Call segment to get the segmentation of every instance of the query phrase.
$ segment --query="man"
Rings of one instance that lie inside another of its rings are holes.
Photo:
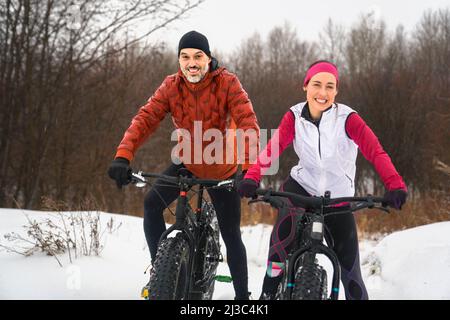
[[[238,165],[235,149],[230,161],[230,148],[237,144],[236,138],[229,139],[230,129],[253,130],[257,135],[245,144],[245,161],[242,165],[243,173],[250,165],[250,151],[258,147],[259,127],[251,102],[236,76],[218,65],[217,60],[211,56],[208,40],[205,36],[195,31],[187,32],[180,40],[178,49],[179,67],[178,72],[167,77],[153,95],[134,117],[119,146],[115,157],[108,172],[110,177],[115,180],[119,187],[129,183],[129,165],[139,147],[156,129],[167,113],[171,114],[174,125],[177,129],[195,136],[199,126],[202,131],[210,130],[221,133],[224,142],[219,148],[215,147],[216,154],[212,163],[195,154],[199,149],[204,153],[210,144],[189,140],[192,147],[182,150],[181,163],[172,163],[162,174],[175,176],[180,168],[185,168],[198,178],[213,179],[223,179],[234,178],[237,174]],[[240,235],[240,196],[235,190],[231,191],[218,189],[208,191],[217,214],[220,229],[227,251],[227,259],[235,291],[235,299],[248,299],[248,277],[246,251]],[[165,186],[154,186],[144,199],[144,230],[152,260],[156,257],[157,245],[161,235],[166,229],[162,211],[178,197],[178,189]],[[184,134],[180,142],[186,143]]]

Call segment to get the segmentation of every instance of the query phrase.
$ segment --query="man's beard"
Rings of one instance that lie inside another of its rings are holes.
[[[200,70],[200,72],[198,75],[192,76],[189,75],[189,71],[183,68],[181,69],[183,74],[184,74],[188,81],[192,83],[197,83],[201,81],[209,70],[209,64],[206,64],[204,68]]]

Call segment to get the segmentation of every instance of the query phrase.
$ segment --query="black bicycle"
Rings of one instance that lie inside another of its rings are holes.
[[[295,210],[297,215],[296,235],[285,262],[285,269],[282,280],[279,285],[275,299],[282,300],[337,300],[339,295],[340,269],[339,261],[334,251],[323,243],[325,230],[324,225],[324,216],[329,215],[340,214],[357,211],[365,208],[376,209],[389,212],[386,207],[375,205],[383,202],[383,198],[369,195],[365,197],[344,197],[331,199],[329,190],[323,197],[307,197],[293,193],[274,191],[270,189],[257,189],[256,193],[259,197],[248,202],[252,203],[263,201],[268,203],[273,207],[280,210]],[[333,268],[333,274],[331,290],[329,295],[327,285],[328,277],[326,271],[317,259],[317,254],[323,254],[330,260]],[[325,212],[325,208],[347,201],[350,205],[350,209],[346,208],[345,211]],[[302,207],[292,207],[285,199],[287,198],[294,199],[300,203]],[[333,243],[331,235],[327,234],[327,240]]]
[[[131,182],[141,188],[148,183],[145,177],[157,178],[161,181],[168,183],[168,186],[179,188],[180,192],[177,201],[175,214],[176,222],[164,232],[160,238],[156,257],[151,269],[149,286],[147,296],[143,295],[143,299],[154,300],[208,300],[212,299],[216,277],[216,272],[219,262],[224,261],[220,251],[219,228],[215,210],[212,204],[203,197],[204,190],[211,188],[225,188],[231,190],[234,186],[234,180],[211,180],[189,177],[183,169],[177,177],[159,174],[138,172],[132,174]],[[198,194],[197,206],[194,210],[189,203],[188,190]],[[199,186],[198,191],[192,188],[197,185]]]

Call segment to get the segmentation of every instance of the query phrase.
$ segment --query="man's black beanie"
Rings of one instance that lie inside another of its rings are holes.
[[[202,34],[195,31],[191,31],[183,35],[179,42],[178,51],[178,56],[180,55],[180,51],[185,48],[193,48],[202,50],[204,53],[208,55],[208,57],[211,57],[211,55],[207,38]]]

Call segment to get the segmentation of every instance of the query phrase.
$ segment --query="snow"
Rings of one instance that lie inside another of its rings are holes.
[[[148,274],[143,274],[150,262],[142,226],[142,218],[101,212],[100,217],[102,229],[112,217],[116,224],[123,223],[118,229],[111,233],[105,232],[101,240],[105,246],[100,256],[81,256],[71,262],[67,253],[57,256],[63,266],[59,265],[55,258],[38,251],[29,257],[10,252],[0,246],[0,299],[36,299],[40,300],[55,299],[69,300],[76,299],[98,300],[140,299],[140,289],[148,282]],[[360,244],[360,252],[363,276],[371,299],[384,300],[402,299],[437,300],[450,300],[450,222],[440,222],[392,233],[377,241],[361,239]],[[242,228],[242,236],[247,249],[249,272],[249,290],[255,300],[259,297],[264,274],[271,226],[260,224]],[[3,235],[14,232],[25,236],[26,215],[33,219],[43,219],[56,214],[50,212],[10,209],[0,209],[0,245],[12,246]],[[227,300],[235,298],[232,284],[217,282],[213,299]],[[218,274],[230,275],[226,262],[219,264]],[[324,257],[320,255],[319,260],[330,273],[330,266]],[[339,299],[344,299],[342,284]]]

